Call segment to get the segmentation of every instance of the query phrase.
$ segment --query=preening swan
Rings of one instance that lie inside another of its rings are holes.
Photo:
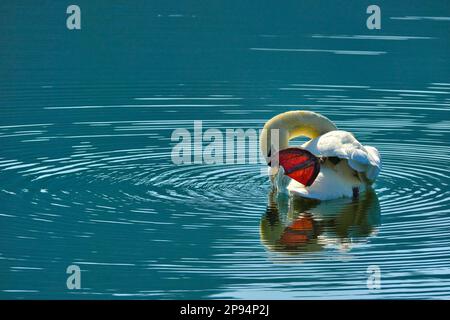
[[[364,146],[356,140],[352,133],[340,130],[327,118],[317,113],[306,111],[291,111],[277,115],[266,123],[262,131],[260,142],[261,151],[269,165],[269,173],[273,186],[280,192],[288,192],[307,198],[322,200],[329,200],[344,197],[356,197],[374,182],[381,169],[381,159],[377,149],[370,146]],[[289,140],[303,135],[311,139],[299,147],[289,147]]]

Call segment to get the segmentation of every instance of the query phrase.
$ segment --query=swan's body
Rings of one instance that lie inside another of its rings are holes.
[[[261,149],[269,164],[274,154],[289,147],[289,140],[299,136],[304,136],[312,138],[300,147],[321,158],[320,171],[311,186],[306,186],[284,174],[283,166],[269,166],[269,172],[273,186],[280,192],[290,192],[306,198],[311,198],[321,200],[327,200],[345,197],[353,197],[357,196],[373,183],[381,170],[381,161],[377,148],[361,145],[351,133],[339,130],[330,120],[316,113],[307,111],[291,111],[279,115],[268,121],[264,127],[261,137]],[[278,136],[277,140],[274,131]]]

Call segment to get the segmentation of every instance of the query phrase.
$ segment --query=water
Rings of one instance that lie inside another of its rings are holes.
[[[382,9],[382,30],[369,31],[365,26],[367,3],[298,1],[282,5],[277,3],[251,4],[224,2],[207,6],[192,2],[162,3],[138,1],[134,4],[76,1],[82,11],[82,31],[69,31],[65,28],[66,6],[48,1],[30,4],[18,1],[3,1],[0,5],[2,35],[0,39],[0,298],[126,298],[189,299],[232,298],[270,299],[339,298],[450,298],[450,208],[448,188],[450,84],[449,48],[450,9],[447,1],[402,1],[377,3]],[[353,132],[362,143],[377,146],[385,164],[373,191],[357,201],[343,200],[320,203],[274,198],[259,164],[188,165],[176,166],[171,162],[172,131],[177,128],[193,129],[193,120],[203,120],[203,128],[261,128],[266,120],[279,113],[297,109],[312,110],[326,115],[342,129]],[[73,263],[81,267],[81,290],[66,289],[66,268]],[[366,283],[373,265],[381,271],[381,290],[369,290]]]

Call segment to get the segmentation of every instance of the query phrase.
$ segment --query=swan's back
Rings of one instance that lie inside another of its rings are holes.
[[[373,182],[376,178],[381,170],[381,159],[378,150],[374,147],[368,146],[364,146],[349,132],[339,130],[335,130],[324,134],[303,144],[302,147],[306,149],[317,156],[332,157],[337,157],[348,161],[348,165],[354,170],[364,174],[369,181]]]

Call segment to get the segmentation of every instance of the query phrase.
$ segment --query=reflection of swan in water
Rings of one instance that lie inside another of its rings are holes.
[[[365,239],[376,232],[376,227],[379,223],[380,217],[380,209],[377,197],[373,189],[369,189],[357,199],[342,199],[323,202],[316,200],[280,195],[272,190],[269,195],[269,201],[267,209],[261,220],[260,230],[261,240],[268,250],[287,253],[312,252],[321,250],[328,245],[336,245],[341,249],[347,249],[351,244]]]

